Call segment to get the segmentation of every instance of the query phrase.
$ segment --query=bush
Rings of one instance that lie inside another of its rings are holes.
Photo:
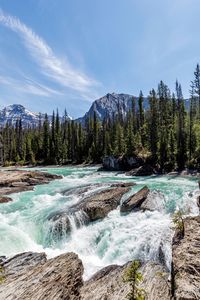
[[[132,262],[129,268],[125,271],[123,279],[124,279],[124,282],[128,282],[130,284],[131,290],[127,295],[127,299],[132,300],[144,300],[145,298],[145,293],[144,289],[139,288],[138,285],[143,279],[141,272],[138,271],[141,265],[142,264],[138,261],[136,260]]]

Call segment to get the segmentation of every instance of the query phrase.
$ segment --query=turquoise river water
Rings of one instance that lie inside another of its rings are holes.
[[[159,176],[143,177],[131,177],[115,172],[100,172],[94,167],[86,167],[82,168],[70,167],[64,168],[56,168],[40,169],[54,174],[58,174],[64,177],[60,180],[56,180],[47,185],[36,186],[34,191],[30,191],[11,195],[14,201],[0,205],[0,255],[10,256],[20,252],[29,251],[41,252],[45,251],[49,258],[53,257],[65,252],[73,252],[77,253],[83,262],[85,270],[85,278],[90,277],[94,272],[107,265],[112,264],[122,264],[132,259],[151,260],[158,260],[162,249],[166,265],[170,270],[171,258],[171,239],[173,234],[172,225],[172,214],[179,208],[183,209],[187,215],[198,215],[198,209],[196,202],[197,195],[199,195],[197,179],[186,177]],[[91,223],[88,226],[83,224],[80,228],[76,228],[75,222],[71,219],[72,231],[70,235],[63,235],[61,239],[55,239],[51,232],[52,225],[48,218],[53,213],[63,210],[67,210],[68,207],[80,201],[83,196],[76,192],[76,188],[90,184],[100,183],[103,185],[92,187],[84,196],[98,190],[105,189],[110,182],[120,182],[118,181],[130,182],[134,182],[138,184],[133,187],[129,194],[135,192],[146,184],[151,190],[159,190],[165,195],[164,208],[154,211],[143,211],[132,212],[126,215],[121,215],[119,209],[114,210],[103,220]],[[63,195],[63,190],[72,189],[67,195]]]

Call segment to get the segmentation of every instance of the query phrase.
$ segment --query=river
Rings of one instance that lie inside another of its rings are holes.
[[[49,258],[53,257],[65,252],[76,252],[82,260],[85,268],[84,278],[88,278],[98,270],[105,266],[112,264],[123,264],[132,259],[151,260],[158,260],[162,251],[166,265],[170,270],[171,260],[171,241],[173,233],[172,226],[172,215],[179,208],[183,209],[187,215],[198,215],[198,209],[196,202],[197,195],[199,195],[197,179],[189,177],[169,176],[133,177],[126,176],[122,173],[110,172],[100,172],[94,167],[86,167],[82,168],[70,167],[64,168],[44,168],[39,170],[64,176],[61,180],[56,180],[46,185],[36,186],[34,190],[11,195],[14,201],[0,205],[0,255],[4,255],[8,256],[27,251],[42,252],[46,252]],[[65,209],[74,204],[80,201],[83,196],[76,192],[76,188],[89,184],[102,183],[102,185],[91,188],[86,194],[99,190],[105,189],[109,182],[133,182],[138,183],[132,189],[129,194],[135,192],[146,184],[151,190],[159,190],[164,194],[165,198],[164,209],[159,209],[159,211],[132,212],[126,215],[120,215],[119,208],[113,211],[103,220],[84,225],[80,228],[76,228],[75,222],[71,220],[72,230],[71,234],[65,235],[61,239],[55,238],[51,231],[52,225],[47,217],[53,213]],[[63,195],[63,190],[72,189],[67,195]]]

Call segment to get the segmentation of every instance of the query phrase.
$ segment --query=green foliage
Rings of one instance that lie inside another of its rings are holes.
[[[184,232],[184,219],[183,221],[184,212],[182,210],[178,210],[173,216],[173,222],[176,228],[180,230],[183,234]]]
[[[176,93],[172,95],[167,85],[162,81],[159,83],[157,91],[153,89],[150,91],[148,99],[148,108],[144,106],[144,98],[141,91],[139,97],[131,99],[129,110],[125,116],[124,112],[125,108],[118,105],[118,109],[113,116],[106,116],[102,122],[100,122],[96,113],[88,118],[84,126],[77,122],[68,120],[66,110],[63,118],[60,118],[58,111],[52,115],[51,122],[46,114],[43,125],[41,119],[37,128],[23,128],[21,120],[17,120],[15,125],[6,124],[2,130],[3,156],[1,159],[4,165],[8,166],[15,163],[20,165],[41,163],[48,164],[60,164],[90,162],[100,163],[103,157],[109,155],[119,156],[124,155],[128,156],[137,155],[147,160],[163,173],[176,169],[181,170],[187,167],[194,169],[200,170],[200,69],[198,64],[194,73],[194,79],[191,85],[189,110],[186,111],[180,83],[176,82]]]
[[[125,271],[123,279],[125,280],[123,281],[129,283],[131,290],[128,294],[127,297],[127,299],[132,300],[144,300],[145,298],[145,293],[144,289],[139,288],[138,285],[142,282],[143,278],[142,274],[138,271],[141,265],[139,261],[136,260],[132,262],[130,267]]]
[[[4,270],[0,265],[0,284],[4,283],[5,281],[5,276],[1,274],[5,271]]]

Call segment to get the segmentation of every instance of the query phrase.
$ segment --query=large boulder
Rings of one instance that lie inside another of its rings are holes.
[[[76,300],[80,300],[80,289],[83,284],[82,278],[83,270],[83,266],[81,261],[75,253],[67,253],[46,261],[45,254],[31,253],[24,253],[14,257],[9,260],[4,260],[1,264],[2,271],[1,276],[3,279],[0,285],[0,299],[5,300],[32,300],[30,299],[39,300],[58,300],[63,299]]]
[[[127,173],[127,175],[132,176],[148,176],[152,175],[156,173],[154,169],[151,165],[146,164],[144,165],[143,165],[139,167],[134,169]]]
[[[71,207],[70,209],[72,212],[76,212],[77,210],[81,210],[85,212],[88,216],[89,217],[89,221],[95,221],[99,219],[101,219],[107,216],[109,212],[117,208],[123,195],[129,191],[129,187],[120,187],[116,188],[110,188],[103,191],[97,193],[87,198],[86,198],[81,202]]]
[[[200,299],[200,216],[195,217],[189,217],[184,220],[184,236],[176,234],[176,238],[173,240],[172,255],[172,286],[174,287],[174,291],[173,291],[175,299],[180,300],[185,300]]]
[[[129,197],[126,201],[123,202],[120,208],[120,211],[123,212],[129,212],[135,209],[141,208],[141,206],[145,200],[146,200],[148,195],[150,191],[147,186],[145,186],[133,195]]]
[[[140,166],[144,164],[144,162],[142,158],[135,156],[129,156],[131,157],[123,156],[114,156],[110,155],[112,156],[107,156],[103,158],[103,169],[113,171],[126,171],[130,170],[134,168],[138,168]]]
[[[81,201],[75,205],[69,207],[67,211],[63,211],[51,214],[48,218],[50,225],[50,235],[52,236],[52,240],[58,240],[70,232],[73,226],[79,227],[92,221],[96,221],[97,220],[102,219],[107,216],[109,212],[117,208],[120,203],[122,196],[130,190],[130,184],[120,184],[120,187],[115,187],[113,183],[113,187],[99,192],[91,195],[91,196],[85,198]]]
[[[90,280],[86,281],[81,289],[81,300],[100,300],[104,299],[109,300],[123,300],[127,299],[127,295],[130,291],[130,285],[123,280],[124,274],[126,270],[130,265],[129,263],[122,266],[112,265],[102,269],[93,276]],[[164,267],[159,264],[150,262],[143,265],[140,270],[143,276],[143,281],[140,287],[144,289],[146,293],[145,299],[150,300],[170,300],[170,290],[168,282],[167,282],[169,274],[166,271]]]

